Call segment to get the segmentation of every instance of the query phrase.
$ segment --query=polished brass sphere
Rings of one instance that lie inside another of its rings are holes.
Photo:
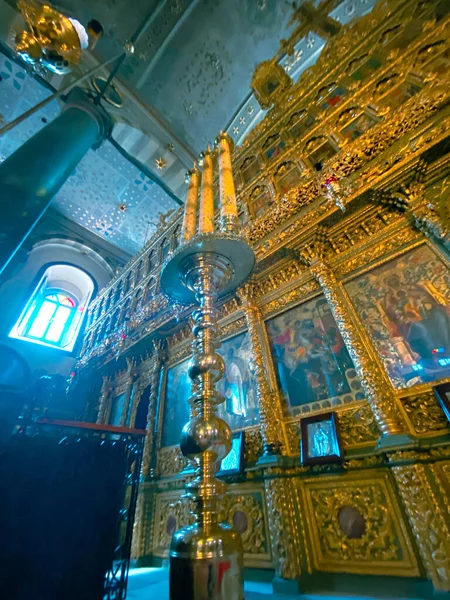
[[[220,461],[231,451],[232,437],[231,431],[227,423],[218,417],[213,415],[206,421],[202,415],[198,415],[189,421],[184,427],[182,431],[180,445],[183,455],[192,460],[198,459],[204,452],[209,452],[213,455],[214,459]]]
[[[225,370],[225,366],[223,358],[219,355],[213,352],[213,353],[198,355],[200,354],[194,355],[190,362],[188,373],[190,378],[194,379],[205,373],[209,373],[214,382],[218,382],[223,377]]]

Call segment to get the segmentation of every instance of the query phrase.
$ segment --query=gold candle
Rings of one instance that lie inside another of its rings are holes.
[[[232,233],[236,231],[238,219],[238,214],[234,181],[232,167],[231,156],[234,146],[232,138],[226,132],[221,132],[215,141],[219,151],[219,173],[220,195],[220,211],[222,230],[227,231]]]
[[[201,177],[195,163],[193,168],[186,173],[186,180],[188,184],[188,188],[185,206],[183,223],[181,237],[181,244],[188,241],[196,234],[196,228],[198,204],[198,195],[200,178]]]
[[[203,166],[201,186],[200,211],[199,220],[199,234],[214,232],[214,203],[213,180],[213,156],[209,147],[208,149],[202,153]]]

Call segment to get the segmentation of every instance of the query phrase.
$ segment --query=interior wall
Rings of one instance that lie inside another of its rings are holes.
[[[8,338],[9,333],[39,282],[46,268],[56,263],[68,264],[83,270],[93,279],[95,287],[93,297],[109,282],[113,274],[112,270],[103,258],[87,246],[80,243],[65,239],[51,238],[35,244],[27,255],[22,254],[15,258],[14,263],[7,272],[5,277],[0,279],[0,305],[2,309],[0,313],[0,343],[4,344],[18,352],[27,362],[32,372],[53,375],[57,374],[66,377],[70,374],[82,341],[81,332],[72,352],[67,352],[18,339]]]

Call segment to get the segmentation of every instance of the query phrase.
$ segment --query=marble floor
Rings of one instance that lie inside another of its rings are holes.
[[[167,569],[155,568],[130,569],[127,600],[169,600],[168,589],[168,573]],[[352,600],[375,600],[374,598],[357,596],[353,596],[338,594],[333,595],[321,594],[307,594],[297,595],[273,594],[271,583],[245,582],[244,588],[246,600],[268,600],[268,598],[275,600],[312,600],[332,600],[338,598]],[[391,598],[383,598],[383,600],[399,600],[393,597]],[[410,600],[423,600],[419,598]]]

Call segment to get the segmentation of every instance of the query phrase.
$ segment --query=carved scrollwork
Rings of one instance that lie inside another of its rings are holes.
[[[161,476],[167,476],[176,474],[182,471],[186,467],[188,463],[187,459],[183,456],[179,447],[177,446],[173,446],[169,447],[161,448],[158,453],[158,469]]]
[[[375,443],[380,436],[380,432],[376,424],[373,412],[367,404],[363,406],[343,411],[339,411],[338,415],[339,421],[339,427],[341,439],[344,448],[349,448],[368,443]]]
[[[401,399],[402,404],[408,418],[416,434],[424,434],[434,432],[440,432],[444,433],[449,428],[448,421],[445,416],[436,399],[432,390],[428,390],[413,396],[405,397]]]
[[[309,515],[313,523],[315,535],[318,535],[317,567],[348,564],[347,570],[361,572],[365,564],[367,571],[378,570],[383,563],[385,571],[397,565],[399,570],[408,566],[411,572],[418,572],[409,544],[409,540],[405,539],[384,479],[379,477],[374,481],[351,481],[335,483],[331,494],[330,483],[306,485],[306,494],[308,499]],[[350,512],[350,508],[356,515],[348,522],[342,511]],[[348,528],[352,521],[356,528]]]
[[[267,532],[261,494],[228,493],[222,500],[220,508],[219,521],[228,523],[240,532],[245,554],[267,554],[268,548]]]
[[[450,591],[450,529],[446,521],[444,514],[448,512],[447,507],[442,505],[442,501],[437,498],[429,479],[426,466],[420,465],[401,466],[392,468],[412,528],[424,563],[435,588],[439,590]]]
[[[263,445],[263,441],[259,427],[256,429],[245,430],[245,440],[244,459],[245,465],[250,466],[254,465],[262,455],[264,450]]]
[[[268,510],[268,519],[275,569],[278,576],[288,579],[293,579],[301,574],[301,549],[299,543],[299,523],[295,509],[297,502],[291,481],[287,479],[270,479],[265,482],[266,495]]]
[[[258,328],[262,321],[260,310],[252,303],[249,297],[250,289],[248,286],[245,288],[241,288],[237,293],[243,303],[243,307],[247,323],[250,340],[254,357],[255,368],[255,374],[258,404],[260,415],[260,424],[262,437],[265,449],[269,451],[279,452],[283,445],[286,449],[286,440],[284,430],[283,414],[280,397],[278,391],[271,390],[267,374],[264,355]]]

